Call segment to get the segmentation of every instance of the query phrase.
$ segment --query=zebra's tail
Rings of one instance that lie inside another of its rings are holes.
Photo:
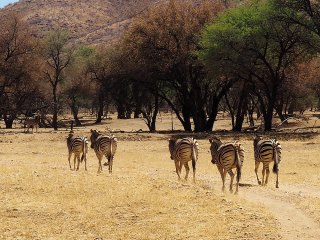
[[[240,143],[238,142],[237,141],[234,145],[235,149],[236,162],[237,176],[237,182],[239,182],[241,178],[241,174],[242,164],[239,154],[240,147]]]
[[[110,144],[110,154],[113,158],[113,150],[114,152],[113,146],[114,138],[112,138]]]
[[[277,148],[277,144],[275,141],[273,144],[273,150],[274,162],[273,169],[273,173],[277,174],[279,171],[279,166],[278,168],[279,162]]]
[[[198,144],[196,140],[194,139],[193,138],[192,145],[192,166],[194,171],[196,167],[197,155],[196,151],[198,146],[197,146]]]
[[[86,147],[88,143],[87,139],[85,137],[83,140],[83,144],[82,145],[83,149],[81,158],[81,162],[83,162],[83,160],[86,160],[86,156],[87,152],[86,153],[87,148]]]

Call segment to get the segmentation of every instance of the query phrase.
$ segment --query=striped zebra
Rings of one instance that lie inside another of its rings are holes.
[[[95,130],[91,130],[91,138],[90,136],[91,144],[91,148],[93,148],[99,161],[98,173],[102,172],[102,164],[101,162],[104,155],[106,157],[108,161],[109,173],[113,173],[112,172],[113,159],[117,148],[117,140],[114,135],[103,135]]]
[[[233,143],[222,143],[220,139],[216,137],[209,139],[211,145],[210,149],[212,157],[211,163],[216,164],[222,179],[223,184],[222,191],[226,190],[225,189],[225,184],[226,174],[228,173],[231,178],[229,191],[233,193],[233,186],[234,174],[232,170],[234,168],[236,168],[237,174],[236,194],[238,191],[239,183],[241,176],[241,169],[243,164],[244,158],[244,149],[242,145],[237,141]]]
[[[26,118],[25,121],[25,127],[24,125],[25,129],[24,131],[25,133],[27,127],[27,131],[28,133],[30,128],[32,129],[32,133],[33,133],[33,129],[36,128],[36,132],[37,132],[40,122],[40,116],[37,115],[33,118]]]
[[[76,171],[77,170],[79,170],[79,168],[80,162],[85,161],[85,170],[87,170],[87,160],[86,155],[88,151],[88,141],[86,137],[76,137],[74,136],[74,132],[71,130],[67,139],[67,145],[69,157],[68,155],[69,166],[71,170],[72,169],[71,166],[70,159],[73,152],[74,156],[74,168],[73,170],[75,170],[76,160],[78,160],[77,167]],[[81,152],[82,154],[81,158],[80,159]]]
[[[192,138],[184,138],[182,139],[169,139],[169,144],[170,158],[174,161],[176,169],[176,171],[179,180],[181,179],[180,174],[181,176],[181,172],[182,166],[184,166],[186,170],[185,180],[187,180],[189,172],[189,167],[188,162],[192,160],[193,176],[193,182],[195,182],[196,164],[198,157],[199,146],[197,140]]]
[[[267,185],[270,171],[269,166],[270,162],[274,162],[273,171],[276,175],[276,188],[280,187],[279,186],[278,176],[279,170],[279,164],[281,160],[281,151],[282,149],[280,143],[275,139],[268,139],[264,140],[263,138],[259,136],[255,136],[253,142],[254,148],[255,168],[255,172],[257,179],[259,185]],[[262,183],[259,179],[258,174],[258,169],[261,162],[263,163],[262,176]],[[265,177],[266,174],[266,179]]]

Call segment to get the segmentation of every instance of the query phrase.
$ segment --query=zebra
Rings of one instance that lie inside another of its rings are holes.
[[[282,149],[280,143],[275,139],[268,139],[264,140],[261,136],[255,136],[253,142],[254,148],[255,168],[255,172],[257,180],[259,185],[267,185],[270,171],[269,166],[270,162],[274,162],[273,171],[276,175],[276,188],[279,188],[279,182],[278,178],[279,168],[279,164],[281,160],[281,153]],[[261,162],[263,163],[262,176],[262,183],[259,179],[258,174],[258,170],[260,163]],[[265,176],[266,174],[266,178],[264,178]]]
[[[210,151],[211,151],[212,161],[211,159],[212,164],[216,164],[222,179],[223,184],[222,191],[225,191],[225,181],[226,175],[228,172],[231,178],[229,191],[233,193],[233,186],[234,174],[232,170],[235,167],[237,171],[237,176],[236,181],[237,179],[236,189],[235,193],[238,193],[239,182],[241,177],[241,169],[243,164],[244,158],[244,149],[242,145],[237,141],[230,143],[222,143],[220,139],[216,137],[208,139],[211,144]]]
[[[186,170],[185,180],[187,180],[189,172],[189,167],[188,162],[192,160],[193,175],[193,182],[195,182],[196,164],[198,157],[199,145],[196,139],[190,138],[185,138],[181,139],[169,139],[169,144],[170,158],[174,161],[179,181],[181,179],[180,175],[183,164]]]
[[[117,137],[116,139],[114,135],[103,135],[95,130],[91,130],[91,135],[90,139],[91,143],[91,148],[93,148],[99,161],[98,173],[102,172],[102,164],[101,162],[104,155],[108,160],[108,164],[109,173],[113,173],[112,172],[113,159],[117,148]]]
[[[33,118],[26,118],[25,121],[25,129],[26,127],[27,129],[27,132],[29,132],[29,128],[31,128],[32,129],[32,133],[33,133],[33,128],[36,128],[36,132],[37,132],[40,121],[40,116],[37,115]],[[25,130],[23,131],[26,131],[26,129]]]
[[[73,152],[74,154],[74,169],[72,170],[75,170],[76,160],[78,160],[77,169],[76,169],[78,172],[80,162],[85,161],[85,169],[87,172],[87,160],[86,155],[88,151],[88,141],[86,137],[76,137],[74,136],[74,132],[71,130],[67,139],[68,156],[68,160],[70,169],[72,169],[71,166],[70,159]],[[80,154],[82,153],[81,160],[80,158]]]

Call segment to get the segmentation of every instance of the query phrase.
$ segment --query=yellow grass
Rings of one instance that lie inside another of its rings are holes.
[[[178,182],[173,163],[169,156],[166,138],[172,136],[167,134],[129,133],[116,133],[119,140],[118,147],[114,162],[113,173],[109,174],[106,166],[101,174],[97,174],[98,162],[93,150],[89,149],[88,160],[88,171],[84,171],[84,164],[80,165],[80,171],[70,171],[67,159],[66,139],[68,131],[64,129],[55,132],[50,129],[40,129],[38,133],[30,134],[22,133],[23,129],[6,130],[2,129],[0,137],[0,239],[276,239],[285,238],[281,231],[283,224],[267,205],[262,204],[254,197],[260,194],[275,201],[279,200],[292,205],[298,211],[303,211],[315,225],[320,223],[319,168],[319,137],[303,140],[295,139],[281,140],[283,151],[283,158],[280,168],[280,189],[275,189],[275,177],[271,173],[269,185],[265,187],[257,185],[253,169],[253,146],[249,136],[239,136],[246,150],[246,153],[241,183],[245,185],[239,188],[239,196],[221,192],[221,181],[216,167],[210,163],[210,157],[208,137],[199,140],[200,151],[195,184],[190,180]],[[141,129],[146,130],[142,120],[108,120],[108,125],[102,124],[97,127],[101,130],[109,128],[128,131]],[[160,129],[171,129],[171,118],[166,116],[159,124]],[[75,129],[76,134],[89,136],[90,126]],[[223,137],[223,141],[233,141],[233,136]],[[223,130],[227,122],[219,126]]]

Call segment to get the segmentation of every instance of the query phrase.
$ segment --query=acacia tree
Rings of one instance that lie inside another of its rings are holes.
[[[86,69],[87,63],[90,58],[94,53],[94,49],[89,47],[82,47],[76,51],[74,55],[74,60],[66,70],[66,80],[63,84],[63,94],[65,95],[67,104],[69,106],[75,122],[75,126],[81,126],[81,123],[78,117],[79,109],[81,107],[91,108],[89,103],[92,99],[92,89],[90,85],[89,77],[87,76]]]
[[[202,42],[205,50],[200,53],[208,67],[215,64],[219,63],[228,74],[236,75],[240,78],[250,83],[259,101],[260,109],[264,119],[264,127],[267,132],[272,129],[272,123],[273,113],[278,96],[283,85],[288,80],[287,75],[288,71],[295,67],[296,63],[309,56],[311,49],[307,45],[314,36],[299,25],[292,25],[282,20],[282,16],[286,14],[296,14],[287,8],[276,8],[273,2],[258,2],[253,4],[236,8],[228,11],[220,16],[215,23],[207,27],[206,31],[204,32]]]
[[[96,123],[101,123],[107,99],[111,97],[111,90],[114,89],[114,84],[121,74],[121,67],[119,64],[119,55],[122,51],[117,51],[114,49],[119,49],[115,46],[101,46],[96,49],[94,53],[89,60],[87,64],[87,72],[94,86],[94,93],[93,95],[97,103],[97,109],[98,107]]]
[[[208,97],[211,93],[212,89],[212,82],[207,78],[207,74],[198,58],[194,53],[200,46],[198,42],[200,33],[203,27],[214,18],[220,7],[207,1],[197,5],[190,1],[174,1],[172,0],[167,3],[157,6],[149,11],[144,15],[135,19],[125,37],[125,43],[131,51],[130,55],[131,61],[136,63],[142,71],[147,72],[149,76],[153,76],[149,79],[153,84],[148,85],[151,91],[166,101],[175,113],[186,131],[191,131],[192,127],[190,119],[192,116],[196,132],[199,131],[211,130],[213,125],[214,117],[210,116],[207,122],[206,106]],[[211,98],[216,102],[221,95]],[[160,86],[160,89],[152,89],[152,86]],[[213,105],[218,109],[217,104]],[[213,110],[212,113],[218,112]]]
[[[29,111],[35,110],[31,104],[40,94],[38,90],[38,86],[35,67],[37,64],[37,60],[34,51],[36,45],[34,40],[31,35],[30,30],[26,24],[20,20],[18,16],[12,15],[8,15],[1,20],[0,27],[0,110],[5,122],[6,128],[12,128],[13,121],[14,121],[18,113],[25,113]]]
[[[44,41],[42,45],[42,49],[41,53],[43,60],[43,69],[44,79],[50,84],[52,93],[52,111],[53,117],[52,122],[52,126],[56,131],[58,128],[58,112],[59,108],[60,86],[65,77],[64,72],[71,62],[73,55],[73,48],[68,42],[69,38],[67,32],[62,30],[55,30],[57,31],[50,32]]]
[[[244,117],[248,109],[249,92],[249,88],[247,83],[244,81],[239,81],[239,82],[229,89],[229,90],[225,95],[224,100],[222,101],[227,107],[229,111],[231,119],[232,126],[232,130],[235,131],[241,131],[244,119]]]
[[[300,105],[300,110],[303,110],[303,105],[308,106],[311,108],[315,108],[319,107],[320,99],[320,61],[318,57],[306,62],[300,63],[297,68],[296,71],[292,72],[290,76],[294,79],[293,83],[289,86],[288,95],[292,98],[287,101],[287,106],[288,104],[287,110],[290,106],[290,110],[299,110],[294,106],[291,107],[291,104],[296,105]]]
[[[320,1],[318,0],[273,0],[273,1],[277,8],[288,8],[299,14],[288,14],[282,15],[282,19],[287,22],[291,24],[297,24],[305,28],[309,31],[313,32],[320,36]]]

